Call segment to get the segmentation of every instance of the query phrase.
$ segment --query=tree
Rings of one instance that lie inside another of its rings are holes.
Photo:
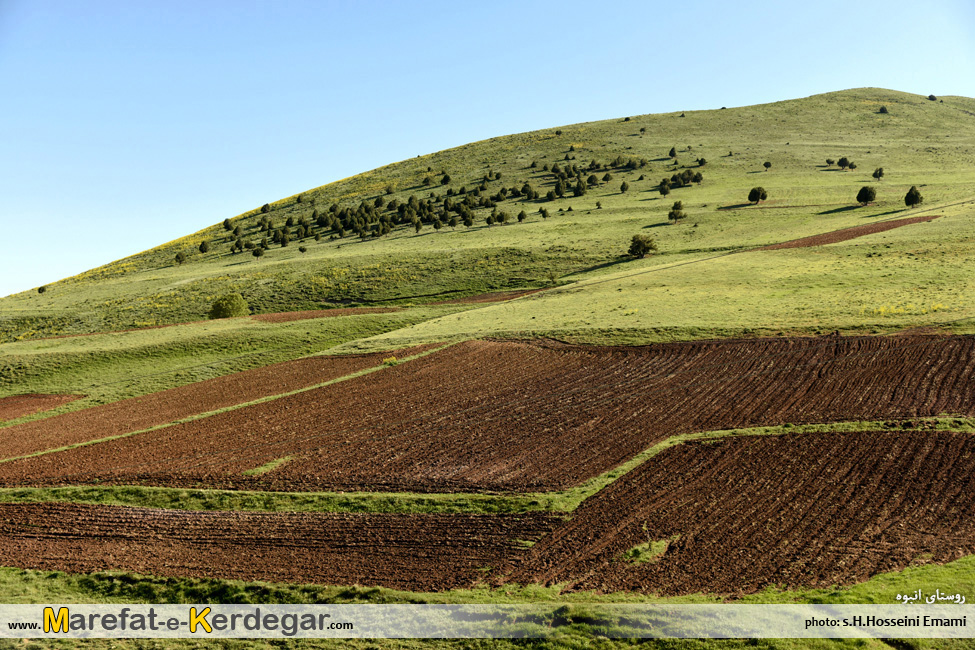
[[[444,174],[444,175],[441,180],[441,185],[447,185],[451,182],[451,178],[448,174]]]
[[[244,316],[249,314],[249,307],[245,299],[238,293],[233,293],[219,297],[213,304],[208,316],[211,319],[218,319],[232,317]]]
[[[845,157],[841,157],[838,162],[839,167],[844,170],[848,167],[850,163],[849,159]]]
[[[586,195],[586,187],[584,183],[579,179],[573,189],[574,196],[579,197]]]
[[[669,212],[668,217],[669,220],[674,222],[675,224],[686,217],[686,213],[683,212],[682,207],[682,202],[678,201],[674,205],[671,211]]]
[[[425,176],[422,182],[423,186],[429,186],[432,184],[432,180],[429,176]]]
[[[629,188],[628,182],[624,181],[621,184],[620,188],[620,192],[623,193],[627,192]]]
[[[764,188],[760,187],[753,187],[750,191],[748,195],[748,200],[753,203],[756,204],[763,200],[766,200],[768,196],[767,192]]]
[[[772,163],[768,161],[767,161],[763,163],[763,167],[764,167],[766,171],[768,171],[772,165]]]
[[[303,253],[307,252],[307,248],[303,246],[299,246],[299,249],[298,249],[300,253]]]
[[[260,246],[258,246],[252,250],[252,254],[255,258],[259,258],[263,256],[264,254],[264,248]]]
[[[937,99],[938,98],[934,95],[932,94],[928,96],[927,99],[931,101],[936,101]]]
[[[923,202],[923,198],[920,193],[916,186],[912,186],[908,192],[905,197],[905,203],[908,208],[912,208],[922,203]]]
[[[849,164],[849,169],[851,170],[855,170],[857,167],[856,163],[852,161],[850,161]]]
[[[886,106],[881,106],[880,110],[879,108],[879,113],[882,114],[888,114],[889,112]]]
[[[877,168],[874,172],[872,176],[879,182],[882,178],[884,175],[884,171],[882,167],[881,168]]]
[[[705,166],[707,162],[706,159],[702,157],[697,160],[698,165],[701,167]]]
[[[875,200],[876,196],[876,191],[873,187],[865,186],[861,188],[856,197],[857,202],[864,206]]]
[[[270,212],[270,205],[266,203],[261,207],[261,210],[260,210],[262,214],[266,214]]]
[[[178,265],[182,265],[185,261],[186,260],[186,256],[184,252],[181,251],[176,254],[175,259]]]
[[[831,167],[836,161],[833,159],[829,159],[829,157],[826,161],[827,167]]]
[[[677,155],[676,147],[672,147],[668,153],[668,157],[676,159]]]
[[[657,251],[658,247],[654,239],[646,235],[638,234],[633,236],[628,251],[628,255],[638,258],[645,258],[647,255]]]
[[[47,291],[47,287],[42,285],[37,289],[38,294],[43,294]]]
[[[208,242],[204,240],[200,243],[199,247],[199,251],[204,254],[208,252],[209,250],[209,246]]]
[[[224,219],[222,224],[224,229],[229,232],[232,228],[231,225],[229,218],[225,218],[227,219]]]
[[[613,177],[612,176],[611,174],[607,172],[602,178],[602,182],[607,182],[611,181]]]
[[[659,187],[659,193],[665,197],[671,193],[671,189],[669,183],[661,183]]]

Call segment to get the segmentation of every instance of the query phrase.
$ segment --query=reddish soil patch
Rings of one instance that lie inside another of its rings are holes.
[[[432,303],[436,305],[461,304],[468,304],[487,303],[505,301],[542,291],[545,289],[533,289],[529,290],[525,290],[503,291],[481,294],[464,298],[460,298]]]
[[[378,365],[387,356],[407,356],[436,346],[429,345],[405,350],[371,354],[320,356],[281,363],[224,376],[118,402],[0,429],[0,458],[8,458],[153,427],[186,417],[269,396],[304,388]]]
[[[836,243],[916,223],[932,221],[942,215],[927,215],[873,223],[834,231],[759,248],[758,250],[774,250],[792,248],[810,247]]]
[[[692,443],[671,447],[585,502],[568,522],[534,546],[520,568],[506,579],[518,582],[569,583],[568,590],[639,591],[675,595],[699,592],[737,594],[754,592],[773,585],[794,588],[853,584],[882,572],[897,571],[923,558],[940,564],[975,552],[975,437],[969,433],[911,432],[824,433],[731,438],[709,443]],[[626,551],[650,540],[673,540],[657,561],[635,564],[621,557]]]
[[[10,420],[55,408],[83,397],[82,395],[62,394],[24,394],[0,398],[0,421]]]
[[[836,337],[671,343],[641,348],[578,347],[552,343],[470,341],[396,367],[326,387],[140,435],[0,465],[1,485],[50,485],[88,482],[281,490],[364,489],[435,491],[474,490],[520,491],[564,489],[606,471],[670,435],[734,427],[926,416],[944,413],[975,414],[975,337],[902,336],[898,337]],[[242,472],[288,456],[292,460],[263,475],[245,476]]]
[[[378,307],[376,308],[340,308],[321,310],[300,311],[261,314],[250,317],[254,320],[273,323],[281,323],[302,320],[365,314],[378,314],[402,311],[402,308],[390,307]]]
[[[512,570],[528,549],[516,540],[535,540],[553,528],[556,518],[545,514],[494,516],[460,515],[371,515],[176,511],[141,508],[46,503],[32,504],[0,504],[0,565],[47,570],[86,572],[111,569],[167,576],[215,577],[229,579],[377,586],[423,591],[469,588],[488,577],[485,567],[498,571]]]

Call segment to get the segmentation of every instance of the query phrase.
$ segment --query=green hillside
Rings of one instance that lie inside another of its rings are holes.
[[[975,315],[967,301],[973,278],[967,261],[975,183],[975,99],[957,97],[929,98],[887,90],[857,89],[758,106],[635,116],[500,137],[396,163],[258,207],[193,234],[46,287],[0,299],[0,341],[10,341],[202,320],[216,296],[240,291],[256,313],[350,305],[413,305],[495,290],[567,285],[571,288],[438,319],[386,337],[404,340],[528,332],[559,333],[581,339],[638,341],[760,331],[887,330]],[[826,247],[741,254],[710,260],[713,256],[878,220],[924,213],[945,215],[939,220]],[[660,252],[640,261],[624,256],[633,234],[652,235]],[[661,178],[702,176],[661,196]],[[877,188],[876,202],[858,208],[854,197],[865,184]],[[925,198],[919,209],[905,210],[904,195],[915,184]],[[757,206],[746,201],[750,187],[764,186],[769,198]],[[687,218],[671,225],[667,214],[679,199]],[[547,199],[561,179],[551,171],[557,164],[565,189],[563,198]],[[845,157],[857,164],[853,170],[825,163]],[[871,177],[877,167],[885,169],[882,181]],[[251,252],[267,240],[262,258]],[[573,195],[577,184],[586,187],[584,196]],[[274,242],[287,231],[289,245]],[[491,214],[507,223],[487,224]]]

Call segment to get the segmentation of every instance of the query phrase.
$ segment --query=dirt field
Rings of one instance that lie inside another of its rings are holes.
[[[50,485],[94,482],[106,483],[283,490],[360,489],[435,491],[470,490],[522,491],[564,489],[611,469],[660,440],[675,434],[747,426],[926,416],[951,413],[975,415],[975,337],[902,336],[898,337],[835,337],[675,343],[639,348],[576,347],[552,343],[470,341],[392,368],[327,387],[144,434],[62,452],[0,464],[0,485]],[[291,459],[265,474],[247,476],[242,473],[284,457]]]
[[[887,431],[850,434],[829,433],[730,438],[710,443],[691,443],[668,449],[582,504],[573,519],[534,546],[525,561],[508,579],[517,582],[569,583],[572,590],[633,590],[670,595],[700,592],[738,594],[758,591],[767,586],[819,587],[860,582],[876,574],[901,569],[914,562],[947,562],[975,552],[975,436],[968,433]],[[626,551],[649,540],[674,540],[658,560],[639,564],[621,558]]]
[[[492,572],[509,572],[526,552],[524,541],[534,541],[553,528],[556,519],[542,514],[510,516],[438,515],[363,515],[168,511],[155,509],[49,503],[45,504],[0,504],[0,565],[47,570],[86,572],[114,569],[165,576],[217,577],[231,579],[374,586],[425,591],[470,587],[489,578]]]
[[[840,242],[916,223],[932,221],[942,215],[926,215],[868,224],[844,229],[763,247],[757,250],[772,250],[818,246]]]
[[[278,323],[321,318],[368,314],[378,314],[402,311],[402,308],[388,307],[384,308],[337,308],[333,309],[272,313],[255,315],[250,318],[254,320],[273,323]]]
[[[10,420],[55,408],[83,397],[83,395],[31,394],[24,394],[0,398],[0,422]]]
[[[372,354],[321,356],[276,364],[195,383],[148,395],[142,396],[11,427],[0,429],[0,458],[8,458],[152,427],[192,415],[218,409],[267,396],[295,390],[320,383],[381,364],[382,359],[391,355],[405,356],[436,346],[422,346],[414,349]]]

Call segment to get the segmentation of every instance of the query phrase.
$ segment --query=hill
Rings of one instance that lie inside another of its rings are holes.
[[[569,315],[553,295],[528,309],[536,319],[517,313],[501,327],[479,314],[437,325],[436,336],[458,326],[465,335],[504,331],[567,331],[584,336],[609,328],[627,330],[626,339],[653,339],[663,328],[676,338],[695,337],[714,329],[740,330],[774,322],[787,329],[900,327],[937,311],[960,315],[968,278],[957,243],[968,237],[967,207],[957,203],[975,197],[975,100],[958,97],[929,98],[881,89],[857,89],[758,106],[628,117],[500,137],[393,164],[282,199],[145,252],[48,286],[45,293],[25,292],[0,300],[0,335],[7,340],[136,328],[204,319],[215,296],[240,291],[256,313],[355,305],[417,304],[496,290],[560,285],[642,268],[659,268],[891,217],[920,214],[905,210],[903,197],[912,184],[922,189],[924,213],[952,217],[853,244],[856,254],[830,249],[737,257],[666,274],[675,285],[663,292],[645,276],[636,285],[606,283],[585,292],[585,309],[575,299]],[[638,262],[622,257],[633,234],[653,235],[660,253]],[[703,306],[693,293],[719,296],[709,318],[672,301]],[[876,201],[856,209],[856,192],[866,184],[877,188]],[[660,179],[702,177],[661,196]],[[761,185],[769,199],[753,207],[747,200],[749,189]],[[671,226],[666,218],[677,199],[688,217]],[[612,306],[604,294],[622,288],[626,300]],[[824,161],[846,157],[857,167],[843,170]],[[564,198],[546,199],[562,180]],[[867,242],[883,242],[884,250],[867,250]],[[274,243],[286,229],[290,244]],[[885,173],[878,183],[871,174],[881,166]],[[900,279],[892,284],[884,278],[894,270]],[[266,240],[263,258],[251,255]],[[651,301],[660,317],[646,317]],[[763,289],[773,285],[782,301]],[[858,289],[852,300],[844,286]],[[862,259],[881,252],[884,259]],[[231,252],[239,240],[243,253]],[[625,319],[619,312],[639,310]],[[488,224],[491,215],[505,223]]]

